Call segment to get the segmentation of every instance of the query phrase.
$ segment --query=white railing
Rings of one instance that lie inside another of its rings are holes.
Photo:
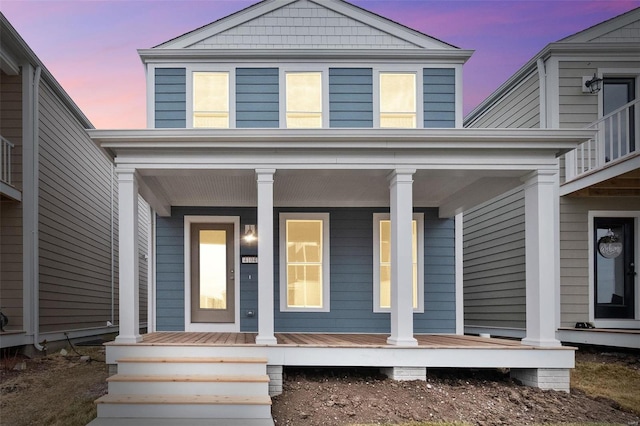
[[[14,145],[8,140],[0,135],[0,181],[12,186],[12,152]]]
[[[566,165],[566,182],[575,179],[588,172],[601,168],[609,163],[620,160],[636,152],[639,138],[639,109],[640,100],[635,100],[623,106],[588,126],[586,128],[597,130],[596,136],[565,155]]]

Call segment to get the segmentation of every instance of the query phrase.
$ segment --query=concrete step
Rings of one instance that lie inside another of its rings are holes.
[[[108,394],[96,400],[98,417],[103,418],[159,418],[174,419],[183,418],[204,419],[208,418],[215,419],[271,419],[271,400],[269,396],[247,396],[193,395],[132,395],[128,394],[118,395]]]
[[[171,419],[149,418],[96,418],[86,426],[275,426],[272,419],[200,419],[175,418]]]
[[[162,395],[219,395],[238,396],[245,395],[249,396],[268,395],[269,391],[269,376],[265,375],[130,375],[118,374],[107,378],[109,394]]]
[[[243,358],[237,357],[223,358],[197,357],[169,357],[165,358],[159,357],[130,357],[117,360],[118,364],[118,373],[128,375],[262,375],[266,374],[267,358]]]

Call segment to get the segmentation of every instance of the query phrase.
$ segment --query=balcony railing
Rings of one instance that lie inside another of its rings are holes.
[[[639,127],[639,109],[640,100],[635,100],[623,106],[588,126],[587,128],[597,130],[596,136],[565,155],[566,165],[566,182],[575,179],[587,173],[601,168],[608,164],[620,161],[626,157],[636,152]]]
[[[4,137],[0,136],[0,181],[7,184],[12,186],[12,153],[14,146],[11,142]]]

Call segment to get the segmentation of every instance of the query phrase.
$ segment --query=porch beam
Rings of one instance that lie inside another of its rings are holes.
[[[257,212],[258,256],[258,334],[256,338],[256,344],[278,344],[274,334],[274,263],[273,210],[273,186],[275,169],[256,169],[257,189]]]
[[[390,345],[417,346],[418,342],[413,336],[413,286],[412,235],[413,203],[412,193],[413,175],[416,171],[415,169],[396,169],[389,175],[390,189],[390,216],[391,238],[391,307],[390,320],[391,334],[387,341]]]
[[[116,170],[118,181],[119,257],[119,335],[115,338],[116,343],[137,343],[141,341],[139,315],[139,263],[138,240],[138,178],[134,169]]]
[[[556,256],[559,244],[559,228],[556,203],[558,199],[558,169],[534,171],[526,178],[524,188],[525,195],[526,281],[526,337],[522,340],[523,344],[546,347],[553,347],[562,345],[555,337],[556,327],[556,313],[558,278],[556,272],[558,260]]]

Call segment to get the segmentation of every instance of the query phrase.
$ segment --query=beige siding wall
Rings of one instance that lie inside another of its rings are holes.
[[[10,320],[7,330],[23,330],[23,294],[22,255],[23,251],[22,232],[22,203],[0,197],[0,306],[3,312]],[[16,188],[22,189],[22,113],[21,76],[10,76],[0,72],[0,134],[15,145],[12,154],[12,182]]]
[[[469,125],[469,127],[480,128],[540,128],[539,89],[539,81],[537,71],[530,75],[517,87],[500,100],[480,118]]]
[[[112,174],[110,161],[91,141],[84,130],[46,84],[42,82],[40,90],[40,173],[39,186],[40,332],[47,332],[105,326],[107,320],[111,320],[111,184]]]
[[[559,118],[561,128],[581,128],[587,126],[599,118],[598,103],[598,95],[593,95],[582,92],[582,76],[591,76],[600,69],[613,68],[631,68],[640,69],[640,60],[636,61],[591,61],[587,62],[575,61],[561,61],[559,64],[559,101],[560,105],[559,109],[560,113]]]
[[[464,216],[464,322],[466,326],[475,326],[521,328],[525,328],[525,249],[524,226],[524,194],[522,190],[515,190],[495,198],[490,202],[466,212]]]
[[[560,251],[561,273],[561,326],[574,326],[576,322],[582,322],[589,321],[589,281],[589,248],[588,231],[592,224],[588,223],[588,217],[589,211],[595,211],[640,210],[640,199],[631,197],[623,198],[581,198],[561,197],[560,202],[560,226],[561,232]]]

